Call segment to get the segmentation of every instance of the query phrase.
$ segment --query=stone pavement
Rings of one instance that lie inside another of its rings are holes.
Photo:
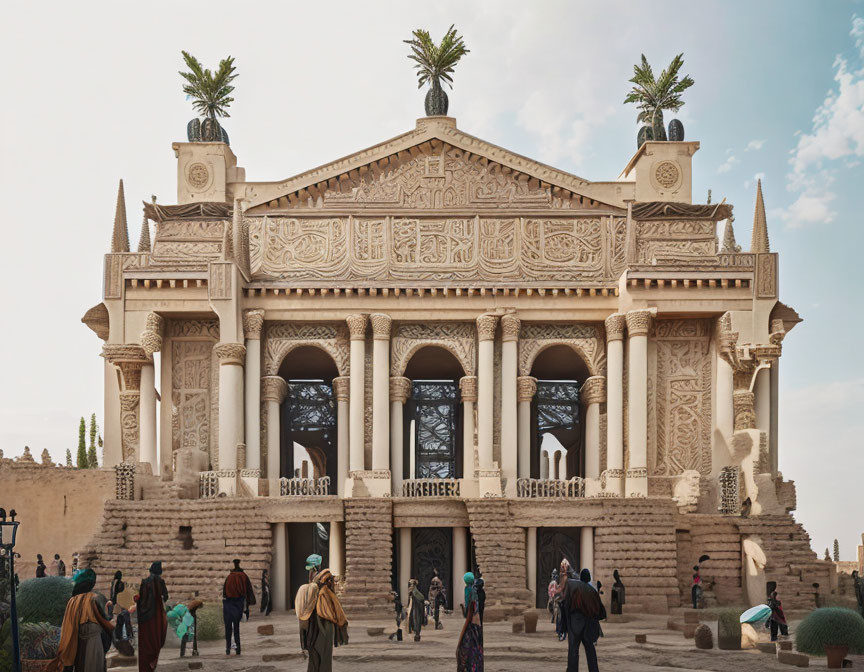
[[[743,651],[696,650],[692,639],[685,639],[681,632],[666,630],[667,616],[641,615],[624,617],[628,622],[603,623],[605,636],[598,644],[600,669],[618,672],[676,672],[699,671],[728,672],[795,669],[778,662],[775,656],[753,650]],[[454,614],[444,617],[444,630],[424,629],[421,642],[391,642],[387,637],[395,628],[393,621],[373,620],[353,621],[349,627],[350,645],[335,650],[334,672],[403,672],[420,663],[424,672],[441,672],[455,669],[455,648],[462,620]],[[278,670],[306,670],[306,663],[299,649],[296,618],[291,614],[272,615],[265,619],[253,613],[252,620],[242,623],[243,656],[225,657],[223,641],[201,643],[199,657],[179,659],[179,642],[171,632],[157,668],[161,672],[184,672],[200,662],[205,672],[274,672]],[[527,670],[563,670],[566,666],[567,642],[558,642],[551,624],[541,617],[536,634],[513,634],[509,622],[490,623],[485,626],[486,672],[523,672]],[[257,633],[257,627],[263,624],[274,624],[274,636],[262,636]],[[367,628],[384,627],[385,636],[369,636]],[[825,659],[810,658],[810,667],[825,668]],[[864,656],[851,656],[856,668],[864,667]],[[647,644],[635,644],[635,634],[647,634]],[[587,669],[582,653],[581,668]]]

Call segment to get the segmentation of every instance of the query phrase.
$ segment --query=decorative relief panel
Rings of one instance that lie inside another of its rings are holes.
[[[326,352],[333,358],[340,376],[350,375],[349,357],[350,351],[348,331],[345,325],[336,325],[309,323],[283,322],[274,322],[265,324],[264,357],[264,376],[277,376],[283,360],[292,350],[304,346],[318,347]]]
[[[712,256],[716,254],[716,226],[713,221],[705,220],[653,220],[638,222],[637,263],[649,264],[669,256]]]
[[[530,323],[523,324],[519,344],[519,376],[529,376],[533,363],[539,353],[549,347],[556,345],[568,345],[583,359],[591,376],[605,375],[606,371],[605,339],[602,327],[589,324],[545,324]]]
[[[598,283],[617,279],[625,265],[625,223],[623,219],[608,217],[578,218],[496,218],[474,217],[438,218],[384,217],[347,217],[312,217],[303,219],[286,217],[249,219],[252,271],[255,279],[327,280],[371,279],[382,280],[545,280]]]
[[[422,323],[420,324],[400,324],[395,328],[391,344],[391,376],[402,376],[412,356],[424,346],[435,346],[444,348],[453,354],[462,366],[466,376],[476,376],[476,345],[474,323]]]
[[[654,404],[653,431],[648,434],[652,452],[652,475],[676,475],[692,469],[707,477],[711,470],[711,442],[710,437],[712,412],[711,399],[712,375],[710,352],[711,320],[657,320],[655,324],[656,370],[653,376]]]
[[[169,220],[157,224],[152,253],[149,258],[154,265],[200,263],[219,259],[222,253],[222,243],[226,222],[221,220]]]
[[[211,423],[211,416],[215,418],[214,405],[218,404],[211,392],[218,389],[218,382],[214,380],[213,351],[214,342],[207,340],[189,340],[179,339],[172,342],[171,358],[172,368],[172,404],[176,412],[176,421],[172,427],[172,450],[175,452],[182,449],[196,449],[212,455],[211,447],[215,447],[216,435]]]
[[[756,288],[757,298],[775,298],[777,295],[777,254],[757,254],[757,271]]]

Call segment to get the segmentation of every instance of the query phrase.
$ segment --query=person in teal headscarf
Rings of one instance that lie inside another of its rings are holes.
[[[167,612],[168,625],[175,633],[181,642],[180,656],[184,657],[187,642],[191,640],[194,634],[194,619],[192,614],[185,604],[178,604]]]
[[[466,619],[459,637],[456,654],[457,660],[457,672],[482,672],[484,668],[483,641],[482,625],[480,620],[478,595],[475,586],[475,575],[471,572],[467,572],[463,578],[465,585],[464,595]]]

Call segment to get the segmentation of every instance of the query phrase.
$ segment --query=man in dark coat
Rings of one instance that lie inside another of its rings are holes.
[[[46,565],[41,554],[37,554],[36,578],[44,578],[46,575]]]
[[[160,652],[165,643],[167,631],[167,616],[164,603],[168,600],[168,592],[162,576],[162,563],[158,561],[151,564],[148,577],[142,581],[136,598],[137,606],[136,610],[138,622],[138,658],[139,672],[151,672],[156,669]]]
[[[580,645],[584,645],[589,672],[599,672],[595,644],[602,634],[599,620],[605,620],[606,613],[598,592],[590,583],[577,579],[568,579],[564,591],[561,607],[563,612],[567,614],[566,622],[569,641],[568,646],[568,659],[567,672],[578,672],[579,650]]]
[[[223,619],[225,628],[226,650],[226,655],[230,655],[232,638],[232,631],[237,655],[241,655],[241,647],[239,629],[244,610],[248,621],[249,607],[257,602],[250,579],[240,567],[240,559],[233,559],[234,568],[230,572],[223,585]]]

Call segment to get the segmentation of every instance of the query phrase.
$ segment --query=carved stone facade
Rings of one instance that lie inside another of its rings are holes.
[[[605,375],[606,359],[602,328],[591,324],[529,324],[523,324],[519,340],[519,371],[522,376],[530,375],[532,366],[537,356],[546,348],[557,345],[565,345],[573,349],[583,361],[591,375]]]
[[[401,376],[412,356],[420,349],[427,346],[440,347],[450,352],[460,363],[466,376],[476,374],[476,343],[473,325],[465,323],[447,323],[441,324],[419,323],[399,324],[394,331],[391,346],[391,376]]]
[[[348,329],[342,325],[286,322],[267,322],[263,352],[264,363],[263,368],[265,375],[277,375],[282,362],[290,352],[299,347],[309,346],[319,348],[331,356],[340,375],[349,375],[350,371]]]

